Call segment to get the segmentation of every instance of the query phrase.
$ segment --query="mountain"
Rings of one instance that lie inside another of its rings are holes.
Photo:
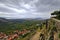
[[[22,22],[26,21],[30,20],[28,21],[33,20],[45,20],[42,18],[31,18],[19,19],[10,19],[0,18],[0,22]]]
[[[24,19],[8,19],[0,17],[0,23],[12,22],[22,22],[26,20]]]
[[[0,16],[0,23],[3,22],[8,22],[8,20],[4,18],[1,18]]]
[[[34,18],[34,20],[45,20],[42,18]]]
[[[24,19],[27,20],[45,20],[42,18],[26,18],[28,19]]]
[[[20,22],[20,23],[25,21],[25,19],[8,19],[9,22]]]

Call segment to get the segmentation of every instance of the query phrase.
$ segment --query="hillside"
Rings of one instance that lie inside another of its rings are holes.
[[[0,32],[7,33],[5,34],[10,35],[10,33],[14,34],[14,32],[18,30],[17,34],[18,33],[21,32],[25,30],[27,32],[19,35],[17,36],[21,36],[17,38],[20,38],[18,40],[60,40],[60,20],[54,18],[43,20],[27,20],[23,19],[25,20],[21,19],[14,19],[16,20],[12,19],[8,20],[3,18],[0,18],[0,22],[1,20],[0,25]],[[23,34],[24,34],[24,35],[23,36]],[[28,38],[28,36],[29,36],[29,37]],[[36,38],[37,39],[35,39],[35,38]]]

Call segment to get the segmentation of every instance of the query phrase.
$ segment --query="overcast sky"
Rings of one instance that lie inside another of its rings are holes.
[[[9,19],[14,19],[18,18],[16,19],[21,18],[50,18],[51,15],[49,14],[55,10],[59,10],[60,8],[60,0],[0,0],[0,17],[3,17]]]

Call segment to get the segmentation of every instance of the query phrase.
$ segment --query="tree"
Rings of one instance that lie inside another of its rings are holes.
[[[54,18],[60,19],[59,16],[60,18],[60,11],[54,11],[54,12],[50,14],[52,15],[56,15],[56,17]]]

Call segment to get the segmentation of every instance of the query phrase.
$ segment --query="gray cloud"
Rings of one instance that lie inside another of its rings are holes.
[[[3,14],[1,15],[0,16],[0,17],[11,18],[36,18],[36,17],[49,18],[50,17],[50,13],[55,10],[60,10],[60,0],[0,0],[0,14]],[[28,17],[28,15],[29,15],[29,16]]]
[[[11,13],[17,13],[15,11],[7,9],[8,8],[4,8],[0,7],[0,12],[4,12]]]

